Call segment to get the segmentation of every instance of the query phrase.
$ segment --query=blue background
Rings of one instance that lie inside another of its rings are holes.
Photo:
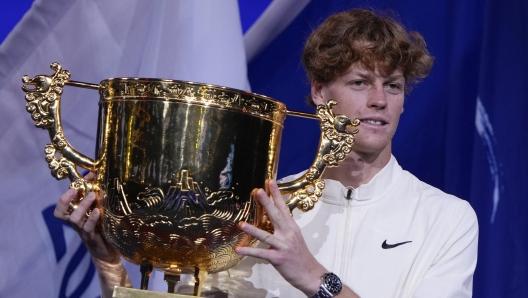
[[[313,111],[303,101],[310,90],[300,60],[303,43],[312,29],[331,13],[354,7],[370,7],[394,10],[407,28],[422,33],[436,62],[431,73],[406,99],[405,108],[393,145],[394,154],[402,166],[424,181],[469,201],[478,214],[480,228],[479,257],[474,282],[474,297],[528,297],[528,232],[527,161],[528,133],[528,1],[516,0],[505,0],[361,1],[313,0],[296,19],[259,55],[248,64],[248,75],[253,91],[270,96],[286,103],[290,110]],[[283,139],[279,177],[303,170],[311,163],[318,140],[317,123],[311,120],[287,117]],[[32,0],[2,1],[0,13],[0,42],[4,39],[31,5]],[[239,0],[244,33],[272,0]],[[478,97],[489,117],[488,142],[477,130],[474,124]],[[499,199],[496,213],[492,221],[494,184],[497,180]],[[495,172],[489,169],[495,161]]]

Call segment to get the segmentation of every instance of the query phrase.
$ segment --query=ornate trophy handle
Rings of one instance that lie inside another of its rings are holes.
[[[337,104],[335,101],[331,100],[325,105],[319,105],[317,108],[317,115],[320,121],[321,131],[322,131],[317,155],[312,165],[305,174],[296,180],[278,185],[283,195],[288,194],[292,194],[287,204],[292,212],[294,208],[298,208],[305,212],[311,210],[322,194],[325,184],[323,180],[319,178],[327,166],[336,167],[346,156],[351,151],[351,147],[355,141],[354,136],[359,130],[347,131],[348,126],[357,127],[360,123],[359,118],[352,121],[345,115],[335,115],[331,108]]]
[[[64,135],[61,123],[60,106],[60,100],[64,85],[67,84],[70,78],[70,72],[62,69],[61,65],[55,62],[49,67],[56,72],[52,76],[38,75],[31,79],[26,75],[22,78],[23,84],[22,89],[26,93],[25,98],[27,102],[26,108],[35,122],[35,126],[48,130],[51,141],[51,144],[47,144],[45,148],[46,158],[52,174],[58,181],[67,177],[71,180],[70,188],[75,188],[79,193],[69,206],[75,208],[86,193],[96,190],[96,184],[85,180],[79,172],[76,167],[79,166],[91,171],[95,171],[95,161],[89,158],[77,151],[69,144]],[[23,85],[34,85],[33,89]]]

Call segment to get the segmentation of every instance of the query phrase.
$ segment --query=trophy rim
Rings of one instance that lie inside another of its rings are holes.
[[[100,87],[104,85],[105,82],[118,81],[142,81],[157,82],[176,83],[192,85],[200,87],[207,87],[231,92],[242,93],[246,95],[251,96],[257,97],[280,105],[286,107],[286,105],[281,101],[273,98],[269,96],[241,89],[213,84],[191,81],[160,78],[131,77],[114,77],[101,80],[99,85]]]
[[[101,98],[101,102],[114,100],[119,101],[151,100],[165,101],[200,105],[226,109],[250,114],[265,119],[270,120],[282,126],[286,117],[288,111],[285,103],[268,96],[244,90],[212,84],[189,81],[155,78],[125,77],[120,77],[116,78],[109,78],[101,81],[99,85],[99,91]]]

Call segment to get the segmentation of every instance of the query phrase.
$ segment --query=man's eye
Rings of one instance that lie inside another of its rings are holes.
[[[360,80],[355,80],[357,81],[352,81],[351,84],[355,86],[360,86],[364,85],[364,81]]]
[[[394,83],[390,83],[389,85],[388,83],[388,87],[391,89],[401,89],[401,86],[398,84]]]

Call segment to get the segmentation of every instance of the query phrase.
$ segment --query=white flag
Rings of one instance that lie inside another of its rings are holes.
[[[100,293],[98,282],[84,247],[72,229],[53,218],[53,208],[59,197],[68,187],[69,181],[55,182],[44,159],[44,146],[50,142],[47,131],[36,129],[30,115],[26,111],[21,79],[23,75],[34,76],[40,74],[50,75],[54,72],[49,67],[52,62],[58,62],[71,73],[71,80],[93,83],[112,77],[150,77],[202,82],[249,90],[244,46],[237,1],[233,0],[214,1],[200,0],[187,1],[79,0],[37,0],[0,47],[0,186],[1,191],[0,226],[3,238],[0,244],[0,297],[97,297]],[[70,87],[65,87],[62,97],[62,112],[65,137],[78,150],[94,159],[98,103],[98,92]]]

